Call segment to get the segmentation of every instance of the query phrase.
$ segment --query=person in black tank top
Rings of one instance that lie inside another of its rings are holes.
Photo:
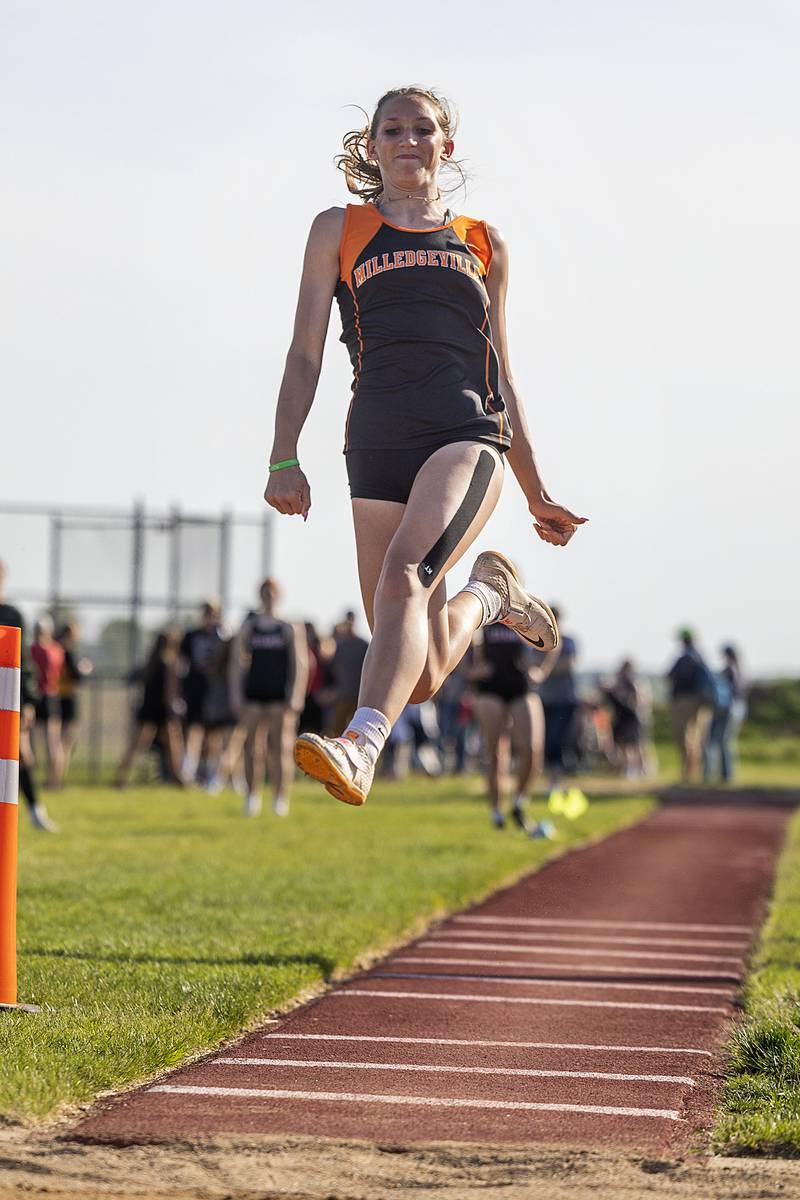
[[[185,632],[180,645],[181,691],[185,706],[184,719],[186,732],[183,776],[187,783],[196,781],[199,764],[205,748],[208,759],[207,721],[205,711],[209,685],[209,666],[228,637],[222,625],[222,611],[220,603],[215,600],[206,600],[201,607],[201,623]]]
[[[542,769],[544,754],[544,715],[539,697],[531,690],[535,672],[532,650],[521,642],[514,631],[499,623],[493,623],[478,631],[473,641],[468,676],[476,693],[476,710],[482,733],[487,784],[493,825],[500,830],[506,826],[502,792],[504,779],[510,769],[509,750],[513,751],[515,762],[515,777],[511,816],[516,825],[533,836],[546,836],[546,827],[541,823],[529,825],[524,814],[528,793],[537,774]]]
[[[279,619],[274,612],[280,594],[276,580],[266,579],[260,587],[261,609],[248,614],[242,625],[234,651],[242,666],[241,686],[242,700],[240,720],[231,737],[223,759],[221,775],[230,777],[243,750],[247,790],[244,809],[246,816],[257,817],[262,808],[261,792],[267,768],[273,793],[272,808],[275,815],[286,816],[289,810],[289,793],[293,776],[292,752],[299,718],[305,702],[308,667],[307,643],[304,626]]]
[[[550,498],[540,477],[520,398],[513,384],[506,345],[504,309],[509,259],[502,235],[482,219],[451,213],[440,198],[440,171],[455,168],[452,118],[446,101],[422,88],[400,88],[383,95],[368,126],[347,136],[339,163],[350,189],[363,203],[321,212],[313,222],[305,257],[293,338],[278,399],[265,502],[282,514],[309,516],[311,489],[297,458],[298,439],[315,395],[332,300],[336,296],[353,369],[352,395],[345,423],[344,448],[351,491],[362,596],[373,637],[364,662],[358,710],[339,739],[304,732],[295,744],[295,762],[337,798],[359,806],[367,798],[378,754],[405,704],[430,698],[464,655],[477,628],[499,620],[539,649],[552,649],[559,637],[549,607],[524,589],[515,566],[493,550],[478,555],[465,588],[448,602],[444,577],[476,540],[500,497],[506,456],[523,492],[540,539],[563,547],[584,520]]]

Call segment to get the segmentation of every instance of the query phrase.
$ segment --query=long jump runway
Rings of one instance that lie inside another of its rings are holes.
[[[699,804],[663,808],[637,826],[561,858],[485,902],[444,922],[368,971],[236,1043],[150,1085],[102,1104],[72,1133],[79,1139],[129,1141],[223,1133],[306,1134],[401,1144],[452,1141],[491,1144],[559,1143],[678,1153],[690,1146],[710,1120],[722,1049],[734,1018],[746,961],[766,909],[774,865],[790,813],[767,805],[725,808]]]

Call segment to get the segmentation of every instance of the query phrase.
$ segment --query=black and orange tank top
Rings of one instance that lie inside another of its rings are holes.
[[[347,345],[354,371],[351,402],[345,430],[345,449],[413,449],[467,440],[487,442],[502,450],[510,445],[511,431],[498,385],[498,361],[492,342],[486,279],[493,251],[485,222],[461,215],[442,226],[425,230],[406,229],[389,223],[373,204],[347,206],[340,246],[340,278],[335,292],[343,323],[342,341]]]

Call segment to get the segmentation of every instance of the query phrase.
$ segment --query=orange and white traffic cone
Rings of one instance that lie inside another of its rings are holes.
[[[37,1006],[17,1005],[16,924],[18,812],[21,655],[21,631],[16,627],[0,626],[0,1009],[39,1011]]]

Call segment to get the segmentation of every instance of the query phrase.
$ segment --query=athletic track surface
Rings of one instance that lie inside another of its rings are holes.
[[[721,1048],[730,1030],[748,953],[764,915],[776,858],[789,814],[785,809],[756,805],[728,808],[699,804],[667,806],[637,826],[561,858],[485,902],[443,923],[366,972],[223,1050],[99,1106],[72,1134],[81,1139],[128,1142],[223,1133],[307,1134],[401,1144],[447,1141],[489,1144],[554,1143],[678,1154],[690,1148],[710,1121]]]

